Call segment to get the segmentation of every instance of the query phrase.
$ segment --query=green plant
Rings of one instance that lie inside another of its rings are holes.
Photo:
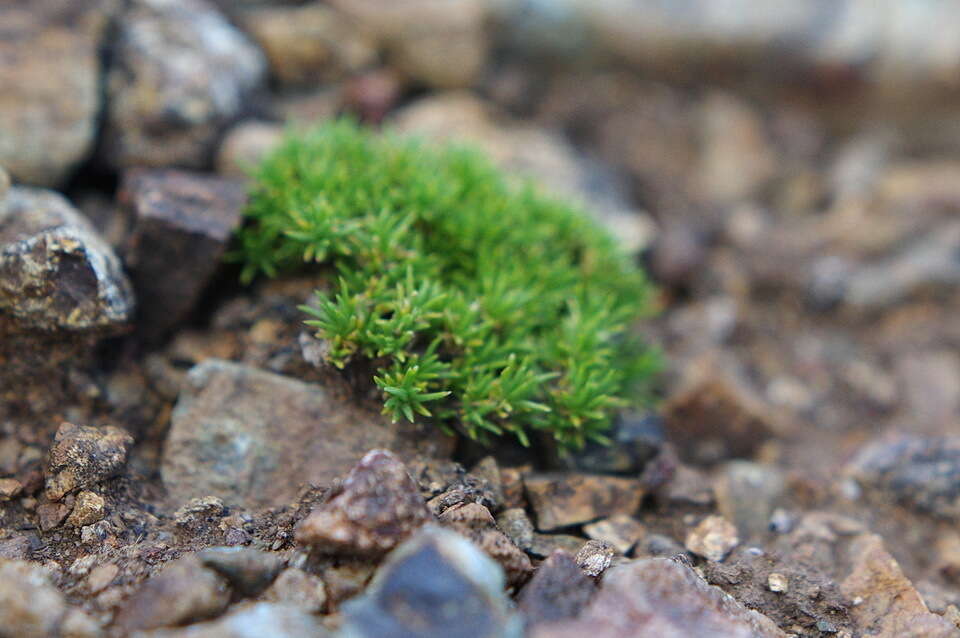
[[[294,133],[258,168],[237,250],[247,282],[260,273],[271,276],[311,261],[330,268],[330,288],[317,291],[316,304],[302,309],[313,318],[306,322],[329,344],[329,362],[341,368],[360,358],[372,361],[376,370],[372,380],[382,392],[385,412],[394,418],[432,417],[445,429],[456,428],[477,439],[509,432],[526,445],[533,430],[549,431],[562,447],[580,447],[588,440],[604,441],[613,410],[634,401],[644,401],[657,357],[630,335],[629,324],[648,310],[649,284],[600,227],[575,208],[539,194],[532,186],[508,181],[483,156],[464,148],[436,149],[395,135],[371,133],[350,121],[341,121]]]

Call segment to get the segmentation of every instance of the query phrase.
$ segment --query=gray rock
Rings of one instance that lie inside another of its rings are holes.
[[[140,302],[138,310],[138,327],[148,340],[160,337],[191,311],[219,265],[224,251],[241,219],[241,210],[246,200],[245,185],[240,181],[171,170],[133,170],[125,175],[118,199],[131,216],[133,228],[126,244],[125,257]]]
[[[325,638],[331,635],[316,618],[293,606],[266,602],[259,602],[253,604],[237,607],[231,612],[216,620],[194,624],[183,628],[141,632],[135,635],[142,638],[262,638],[268,636],[272,638]]]
[[[690,568],[668,559],[650,558],[619,565],[610,569],[604,576],[602,588],[587,608],[574,620],[564,620],[536,625],[528,636],[532,638],[560,638],[590,636],[594,638],[619,638],[623,636],[723,636],[727,638],[786,638],[785,634],[768,618],[755,611],[749,610],[718,588],[708,585]]]
[[[384,636],[447,636],[453,638],[519,638],[523,633],[520,617],[514,614],[504,593],[504,576],[500,567],[459,534],[428,525],[392,553],[364,594],[344,604],[341,638],[380,638]]]
[[[268,601],[296,607],[307,613],[323,613],[327,600],[325,584],[322,578],[297,568],[291,567],[281,572],[273,583],[263,594],[262,599]]]
[[[54,192],[23,187],[12,187],[8,194],[5,208],[0,208],[0,318],[4,314],[11,316],[20,328],[28,330],[76,332],[119,328],[131,318],[134,304],[132,290],[113,251],[96,233],[93,227],[66,199]]]
[[[0,75],[3,79],[3,90],[0,94],[0,162],[21,182],[52,187],[62,183],[92,149],[96,130],[96,119],[100,106],[100,69],[98,48],[110,17],[118,3],[114,0],[78,0],[67,3],[56,0],[9,0],[0,4]]]
[[[212,145],[221,129],[244,110],[246,98],[261,84],[266,64],[258,49],[205,0],[133,0],[119,19],[112,64],[107,77],[108,104],[104,134],[104,160],[115,167],[140,166],[163,166],[202,167],[209,162]]]
[[[784,499],[786,492],[786,480],[777,468],[747,461],[733,461],[724,466],[715,485],[718,507],[721,514],[735,525],[743,538],[759,537],[769,531],[771,515]]]
[[[16,560],[8,560],[0,558],[0,626],[4,635],[28,638],[44,638],[58,635],[59,626],[66,612],[66,605],[61,594],[50,581],[50,573],[39,565]]]
[[[656,414],[632,414],[619,416],[606,434],[614,443],[610,445],[603,445],[593,442],[587,444],[583,450],[577,451],[562,459],[563,464],[570,468],[588,472],[626,474],[637,474],[643,471],[646,464],[658,454],[664,441],[664,433],[662,421]]]
[[[242,503],[247,506],[281,506],[295,499],[302,484],[331,485],[335,479],[346,474],[368,450],[376,448],[391,449],[402,458],[422,454],[431,455],[444,448],[442,435],[437,428],[424,429],[389,423],[381,416],[336,397],[322,385],[310,384],[229,362],[210,359],[192,368],[177,404],[163,454],[162,477],[173,502],[180,503],[212,494],[229,503]]]
[[[518,606],[529,625],[575,618],[587,605],[598,589],[593,580],[584,573],[570,554],[559,549],[550,555],[539,567],[530,582],[521,590],[518,600]]]
[[[234,591],[246,597],[256,596],[270,585],[283,567],[285,561],[280,555],[246,547],[212,547],[198,552],[198,557],[205,566],[215,571],[228,580]]]

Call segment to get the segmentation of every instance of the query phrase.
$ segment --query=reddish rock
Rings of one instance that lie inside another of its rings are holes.
[[[296,535],[297,542],[324,553],[377,557],[387,553],[421,526],[431,520],[432,516],[421,496],[417,485],[397,457],[385,450],[375,450],[366,454],[327,501],[317,506],[297,528]]]
[[[440,521],[454,529],[472,541],[503,567],[509,584],[515,585],[526,581],[533,569],[530,559],[510,538],[498,529],[494,518],[487,508],[477,503],[462,503],[449,508],[439,517]]]
[[[537,530],[549,531],[584,523],[618,513],[631,514],[639,508],[643,495],[639,481],[625,478],[569,473],[570,474],[538,475],[525,477],[524,482],[528,498],[536,516]]]

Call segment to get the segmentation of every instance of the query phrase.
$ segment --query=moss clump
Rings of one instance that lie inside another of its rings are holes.
[[[329,362],[341,368],[362,357],[373,362],[387,415],[413,420],[417,414],[434,418],[444,429],[459,429],[477,440],[509,431],[527,445],[532,431],[549,432],[562,447],[579,447],[589,440],[606,441],[604,434],[615,408],[647,398],[645,390],[657,358],[628,334],[628,324],[647,311],[649,286],[642,272],[632,265],[603,230],[577,209],[539,194],[532,187],[507,181],[483,156],[464,148],[433,149],[391,134],[376,135],[347,120],[292,134],[255,172],[256,181],[246,213],[250,222],[240,233],[238,251],[247,281],[259,273],[270,276],[308,261],[331,267],[331,287],[317,292],[317,304],[303,308],[318,336],[329,343]]]

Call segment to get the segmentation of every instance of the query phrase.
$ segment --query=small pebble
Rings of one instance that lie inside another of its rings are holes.
[[[789,587],[789,583],[787,577],[779,573],[774,572],[769,574],[768,579],[768,587],[771,592],[780,593],[786,593]]]

